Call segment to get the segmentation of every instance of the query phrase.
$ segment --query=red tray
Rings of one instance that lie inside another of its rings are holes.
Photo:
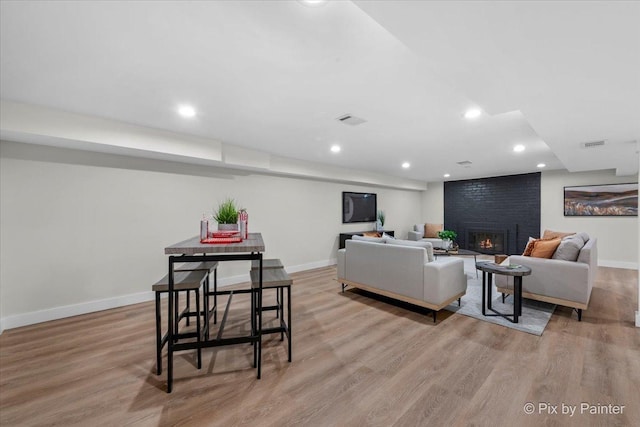
[[[222,238],[239,237],[240,232],[237,230],[232,230],[230,231],[215,231],[210,233],[211,237],[218,238]]]
[[[242,238],[240,237],[211,237],[209,238],[200,240],[200,243],[207,244],[220,244],[237,243],[242,242]]]

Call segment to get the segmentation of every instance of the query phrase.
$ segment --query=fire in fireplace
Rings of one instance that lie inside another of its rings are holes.
[[[506,249],[505,244],[505,239],[506,233],[503,231],[469,231],[468,236],[468,249],[483,253],[489,254],[504,253]]]

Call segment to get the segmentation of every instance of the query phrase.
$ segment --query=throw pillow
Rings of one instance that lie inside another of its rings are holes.
[[[373,237],[377,238],[381,237],[380,233],[371,231],[373,232],[365,232],[364,231],[363,236],[368,237]]]
[[[430,224],[428,222],[425,226],[424,237],[427,238],[438,238],[438,232],[443,230],[443,224]]]
[[[571,236],[577,233],[571,232],[561,232],[553,231],[546,229],[543,234],[542,239],[547,240],[558,238],[562,238],[567,236]]]
[[[590,239],[589,235],[585,232],[581,232],[576,235],[581,238],[585,244],[590,240]]]
[[[572,237],[574,238],[567,238],[563,239],[553,255],[552,259],[562,260],[575,262],[579,255],[580,251],[584,245],[584,242],[581,237],[577,236]]]
[[[534,242],[539,239],[532,238],[534,237],[529,237],[529,239],[524,251],[522,255],[525,256],[531,256],[531,252],[533,251]]]
[[[556,239],[546,240],[537,240],[533,245],[533,249],[531,253],[531,257],[545,258],[550,259],[560,244],[561,240],[560,237]]]

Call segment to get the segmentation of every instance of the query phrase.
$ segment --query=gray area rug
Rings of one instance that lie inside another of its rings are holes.
[[[551,317],[555,309],[555,305],[551,304],[527,299],[523,299],[522,310],[522,316],[519,317],[519,323],[515,324],[504,318],[497,316],[483,316],[481,308],[482,304],[482,272],[478,271],[478,278],[476,278],[476,272],[473,258],[469,257],[464,257],[465,267],[465,272],[468,278],[467,293],[461,300],[461,306],[459,307],[457,301],[445,308],[446,310],[510,328],[540,336],[543,332]],[[498,311],[504,313],[513,313],[513,296],[508,295],[503,305],[501,294],[497,292],[494,284],[493,289],[492,307]]]

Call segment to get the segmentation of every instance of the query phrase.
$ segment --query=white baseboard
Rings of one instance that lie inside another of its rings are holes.
[[[598,265],[604,267],[627,269],[638,270],[638,263],[634,262],[629,262],[610,260],[598,260]]]
[[[8,316],[0,319],[0,334],[6,329],[10,329],[58,319],[80,315],[149,301],[154,300],[154,293],[151,291],[98,300],[58,307],[37,311]],[[329,266],[336,264],[336,258],[327,260],[287,267],[287,271],[291,273]],[[250,281],[249,273],[240,275],[223,278],[219,278],[218,285],[222,287]]]
[[[329,266],[336,265],[337,261],[337,258],[333,258],[327,260],[310,263],[293,266],[285,266],[287,272],[292,273],[320,268]]]
[[[149,291],[104,299],[86,302],[31,312],[8,316],[0,320],[4,329],[10,329],[48,321],[90,313],[153,300],[154,296],[153,292]]]

